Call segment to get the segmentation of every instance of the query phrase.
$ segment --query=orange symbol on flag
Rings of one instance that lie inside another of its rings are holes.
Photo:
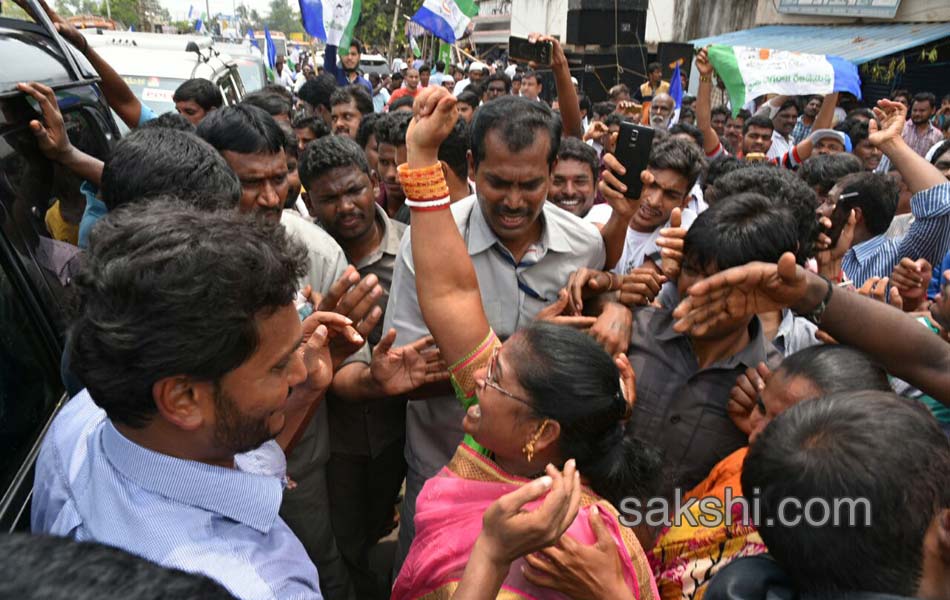
[[[760,60],[768,60],[770,56],[770,49],[760,48],[759,51],[759,56]]]

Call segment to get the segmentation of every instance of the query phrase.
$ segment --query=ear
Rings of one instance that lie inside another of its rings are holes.
[[[186,376],[177,375],[164,378],[155,382],[152,387],[152,395],[159,415],[166,421],[176,427],[186,431],[194,431],[206,424],[206,407],[210,406],[213,412],[214,398],[214,385],[206,382],[197,382]]]
[[[372,169],[371,168],[369,175],[370,183],[373,190],[374,198],[378,198],[380,194],[380,179],[377,171]]]
[[[857,206],[853,207],[854,213],[855,211],[856,224],[861,224],[864,222],[863,219],[863,212],[861,208]]]
[[[543,426],[540,424],[544,423],[542,432],[535,444],[535,450],[537,454],[542,453],[545,449],[552,448],[560,437],[560,425],[556,420],[548,419],[549,420],[539,422],[538,427]],[[532,435],[538,430],[533,429]]]
[[[467,150],[466,155],[468,166],[468,172],[470,173],[470,177],[474,180],[476,175],[474,161],[474,156],[472,150]]]

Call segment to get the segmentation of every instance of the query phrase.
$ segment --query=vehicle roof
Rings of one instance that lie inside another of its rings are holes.
[[[233,62],[228,54],[212,55],[207,61],[192,52],[108,45],[97,48],[97,52],[122,76],[150,76],[166,78],[185,79],[196,77],[208,78],[226,69]]]
[[[50,38],[33,31],[8,26],[10,21],[0,22],[0,62],[3,66],[0,70],[0,93],[14,90],[16,83],[24,81],[37,81],[47,85],[75,80],[67,66],[66,60],[60,50]]]
[[[90,46],[97,48],[107,45],[125,45],[129,47],[175,50],[184,51],[190,42],[194,42],[201,50],[212,46],[213,42],[210,37],[197,35],[185,35],[139,32],[117,31],[93,28],[80,30],[87,40]]]

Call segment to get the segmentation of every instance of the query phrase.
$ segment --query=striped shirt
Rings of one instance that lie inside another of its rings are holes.
[[[911,199],[911,208],[915,219],[904,236],[897,238],[887,238],[884,233],[854,246],[843,256],[842,269],[857,287],[872,277],[889,277],[901,258],[908,257],[914,259],[925,258],[932,264],[938,263],[950,247],[950,183],[945,183],[916,193]]]
[[[321,600],[317,571],[302,545],[278,515],[284,486],[280,478],[180,459],[139,446],[121,434],[85,390],[65,405],[50,427],[37,460],[32,507],[32,531],[114,546],[166,567],[204,574],[218,581],[238,598],[269,600],[288,599]]]

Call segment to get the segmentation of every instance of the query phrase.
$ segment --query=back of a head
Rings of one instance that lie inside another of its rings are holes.
[[[391,102],[389,106],[389,113],[399,112],[402,108],[409,107],[411,108],[415,100],[414,96],[410,96],[406,95],[408,96],[403,96]],[[407,112],[411,115],[411,111],[402,111]]]
[[[926,408],[918,402],[881,391],[850,391],[796,404],[774,419],[751,446],[743,467],[741,484],[745,494],[755,494],[760,507],[758,530],[772,555],[802,591],[832,598],[858,591],[916,597],[921,575],[924,536],[938,512],[950,508],[950,442]],[[787,513],[790,518],[803,517],[793,524],[782,517]],[[790,497],[799,501],[786,511]]]
[[[308,188],[312,188],[316,180],[331,170],[342,167],[354,167],[369,175],[370,169],[365,155],[361,147],[354,141],[346,136],[333,135],[315,140],[308,144],[300,158],[298,165],[298,170],[301,182]]]
[[[615,103],[608,101],[601,101],[593,104],[592,108],[594,117],[598,117],[602,118],[612,113],[617,109]]]
[[[809,186],[819,188],[823,193],[827,193],[838,181],[850,174],[863,172],[864,168],[860,160],[852,154],[844,152],[839,153],[813,156],[803,162],[798,172],[803,181]]]
[[[169,128],[153,127],[133,131],[117,142],[110,157],[104,166],[101,185],[103,200],[110,211],[118,207],[158,196],[172,195],[199,208],[208,210],[237,208],[241,194],[240,181],[213,146],[193,134]]]
[[[330,99],[333,93],[337,88],[335,77],[327,73],[323,73],[305,83],[297,93],[297,95],[315,109],[321,106],[328,110],[331,108]]]
[[[180,375],[213,382],[240,365],[255,352],[259,339],[255,317],[268,314],[291,302],[308,264],[304,247],[290,238],[279,222],[272,222],[233,211],[201,211],[169,199],[151,203],[146,211],[131,207],[111,212],[94,227],[81,271],[74,280],[83,309],[74,325],[72,339],[73,368],[98,405],[104,409],[112,421],[141,428],[156,412],[152,389],[154,382],[166,377]]]
[[[275,119],[264,110],[256,106],[241,103],[237,105],[229,106],[212,112],[201,122],[196,133],[220,152],[229,151],[241,154],[275,154],[280,152],[284,145],[284,136]]]
[[[835,344],[821,344],[803,349],[785,358],[779,368],[787,377],[803,377],[812,382],[822,395],[830,395],[839,392],[861,390],[892,391],[886,370],[861,351],[848,346]]]
[[[311,116],[301,116],[294,120],[292,126],[295,129],[308,129],[317,139],[331,134],[330,128],[322,118]],[[365,117],[363,122],[365,122]]]
[[[410,121],[412,120],[412,113],[404,112],[391,112],[384,115],[376,122],[375,129],[376,136],[378,144],[385,144],[395,146],[404,146],[406,143],[406,135]]]
[[[838,183],[841,190],[841,195],[855,194],[839,201],[850,207],[860,207],[865,226],[872,235],[879,235],[886,232],[896,212],[899,198],[899,190],[894,180],[884,174],[863,171],[843,177]]]
[[[819,233],[819,227],[815,213],[818,202],[815,192],[791,171],[766,164],[756,164],[737,169],[716,179],[715,188],[715,197],[719,199],[746,192],[750,192],[764,196],[776,203],[781,203],[788,207],[794,215],[798,232],[798,248],[789,250],[795,252],[798,264],[802,264],[813,255],[813,249]]]
[[[578,468],[591,483],[592,489],[619,509],[622,499],[626,497],[646,498],[655,492],[660,483],[662,467],[658,452],[631,438],[627,438],[621,421],[628,408],[619,384],[619,372],[612,358],[593,338],[573,328],[537,321],[521,331],[512,345],[513,369],[519,383],[529,394],[538,417],[556,420],[561,428],[559,443],[562,456],[575,458]]]
[[[479,108],[472,122],[471,147],[473,158],[473,164],[476,169],[481,161],[485,159],[485,139],[489,132],[496,132],[511,152],[519,152],[531,146],[539,135],[546,135],[550,143],[547,159],[548,166],[552,165],[557,155],[561,134],[561,124],[559,119],[555,119],[551,110],[545,103],[532,101],[524,97],[510,96],[503,96]]]
[[[375,135],[375,129],[377,121],[384,115],[374,112],[363,116],[358,129],[356,137],[356,141],[362,149],[364,148],[368,142],[370,137]]]
[[[703,148],[704,138],[702,131],[697,127],[688,123],[683,122],[679,122],[670,127],[668,131],[670,135],[685,134],[694,140],[699,148]],[[689,109],[683,109],[681,115],[681,119],[687,116],[686,111]]]
[[[246,105],[251,105],[262,109],[273,117],[281,115],[289,115],[292,109],[292,104],[284,97],[276,94],[263,91],[258,91],[247,95],[242,99],[242,103]]]
[[[208,111],[219,108],[224,104],[223,97],[219,88],[212,82],[206,79],[200,78],[195,78],[184,81],[174,92],[173,97],[174,102],[181,102],[192,101],[199,105],[203,110]]]
[[[653,169],[667,169],[677,172],[687,180],[689,188],[694,185],[706,164],[701,148],[685,140],[672,138],[668,138],[659,143],[655,142],[652,148],[648,166]]]
[[[22,600],[158,600],[170,598],[178,600],[225,600],[234,598],[221,585],[205,576],[162,567],[147,560],[115,548],[90,542],[77,542],[67,538],[22,534],[0,535],[0,554],[5,558],[0,565],[0,598]]]
[[[794,252],[798,243],[795,215],[788,207],[777,203],[758,193],[741,193],[723,198],[698,216],[688,231],[684,243],[683,269],[689,268],[701,274],[711,267],[722,270],[756,261],[776,263],[784,252]]]
[[[155,118],[145,122],[138,129],[162,128],[173,129],[190,133],[195,133],[196,129],[195,125],[182,115],[176,112],[169,111],[160,115]]]
[[[459,118],[446,138],[440,145],[438,153],[439,160],[444,162],[459,179],[464,182],[468,177],[468,167],[467,154],[469,147],[469,129],[466,120]]]
[[[363,86],[358,84],[351,85],[339,88],[331,95],[330,102],[331,108],[339,104],[344,104],[353,102],[357,110],[363,115],[374,113],[374,107],[372,98]]]

